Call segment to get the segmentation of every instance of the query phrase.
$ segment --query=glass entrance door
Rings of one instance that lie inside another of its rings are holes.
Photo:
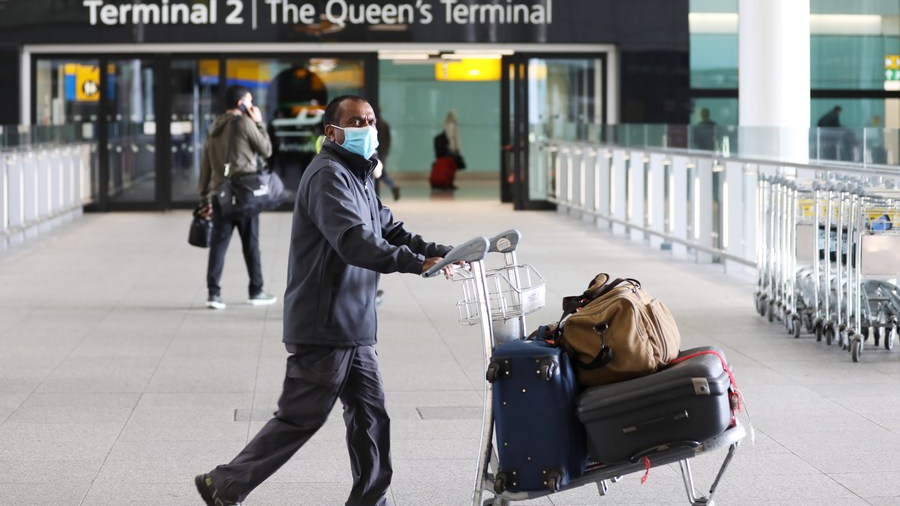
[[[110,202],[153,202],[157,200],[156,181],[156,98],[155,66],[153,60],[136,58],[132,59],[111,59],[107,61],[105,80],[101,75],[101,83],[105,83],[105,108],[108,174],[107,185],[108,198]]]
[[[171,155],[166,166],[170,173],[171,201],[175,204],[196,204],[199,199],[199,188],[200,161],[208,129],[214,118],[222,110],[219,105],[220,89],[220,59],[174,59],[171,65],[169,93],[171,113],[171,122],[169,126]]]
[[[548,188],[552,188],[551,179],[552,173],[547,149],[549,142],[553,140],[598,142],[606,116],[605,102],[606,76],[605,54],[591,54],[578,57],[530,54],[517,54],[505,60],[506,79],[504,102],[510,104],[507,118],[503,121],[505,148],[508,152],[504,159],[504,173],[512,186],[513,201],[516,209],[534,209],[547,207]]]

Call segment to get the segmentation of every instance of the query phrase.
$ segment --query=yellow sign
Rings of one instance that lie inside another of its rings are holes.
[[[76,74],[76,100],[94,102],[99,101],[100,95],[100,75],[98,66],[77,65]]]
[[[437,81],[495,81],[500,79],[501,75],[501,59],[463,59],[459,61],[445,62],[436,64],[435,69],[435,77]]]
[[[900,55],[885,55],[884,64],[884,68],[887,70],[893,70],[900,69]]]

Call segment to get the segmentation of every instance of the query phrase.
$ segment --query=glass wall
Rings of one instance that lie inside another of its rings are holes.
[[[383,116],[391,125],[392,139],[389,171],[397,173],[428,173],[434,158],[433,139],[442,131],[444,118],[450,109],[456,110],[458,119],[461,151],[466,160],[468,172],[499,172],[500,160],[500,83],[498,79],[462,81],[446,81],[436,79],[436,63],[398,63],[386,58],[379,61],[380,108]]]
[[[156,202],[156,178],[155,163],[156,143],[155,68],[152,60],[138,59],[109,60],[107,67],[106,102],[107,155],[109,171],[108,194],[110,201],[147,202]]]
[[[821,118],[837,105],[841,105],[840,125],[849,128],[900,127],[900,110],[893,105],[900,94],[900,2],[892,0],[871,0],[856,2],[837,0],[810,0],[810,64],[812,97],[810,125],[815,127]],[[690,0],[691,82],[693,102],[692,122],[699,122],[700,110],[706,108],[710,111],[712,119],[721,125],[737,124],[738,50],[738,0]]]
[[[301,173],[315,154],[315,140],[322,132],[321,117],[329,100],[344,94],[364,95],[365,84],[364,60],[360,58],[290,58],[226,59],[226,85],[240,84],[249,88],[254,98],[254,104],[260,108],[265,119],[273,145],[274,153],[270,162],[274,170],[280,173],[288,188],[296,187]]]
[[[171,189],[173,202],[182,202],[195,203],[199,197],[198,188],[201,156],[208,129],[220,108],[218,101],[220,90],[220,67],[218,59],[185,59],[172,61],[170,77],[171,121],[170,127],[171,141],[171,158],[169,166],[171,171]]]
[[[599,58],[566,59],[562,58],[529,58],[528,63],[528,113],[529,163],[528,194],[530,200],[543,200],[552,186],[552,167],[548,167],[545,149],[550,140],[598,142],[603,118],[604,61]]]

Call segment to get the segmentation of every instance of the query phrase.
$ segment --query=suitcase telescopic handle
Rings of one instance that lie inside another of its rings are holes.
[[[487,238],[481,236],[472,239],[461,245],[454,247],[441,261],[434,265],[421,275],[424,277],[432,277],[439,273],[443,267],[459,262],[473,262],[483,260],[487,253],[489,248],[489,242]]]
[[[489,240],[489,252],[510,253],[515,250],[521,238],[521,233],[515,229],[512,229],[499,233]]]

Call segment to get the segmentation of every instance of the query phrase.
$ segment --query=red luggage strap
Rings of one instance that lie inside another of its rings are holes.
[[[701,355],[711,355],[715,356],[719,359],[724,370],[728,376],[731,384],[731,388],[737,395],[737,401],[734,410],[741,413],[741,395],[738,390],[735,378],[723,355],[713,350],[704,350],[682,357],[676,358],[669,362],[669,365],[672,365],[683,362]]]
[[[731,384],[731,390],[733,391],[732,400],[732,407],[733,411],[742,412],[742,400],[745,409],[747,403],[743,400],[743,396],[737,387],[736,381],[731,370],[722,354],[712,350],[704,350],[681,357],[676,358],[669,362],[669,365],[677,364],[702,355],[711,355],[715,356],[719,359],[724,370],[728,376]],[[645,467],[645,472],[640,481],[642,485],[646,482],[649,476],[651,465],[649,457],[646,456],[642,459]],[[751,439],[751,443],[755,441],[755,432],[753,428],[749,413],[749,407],[746,412]]]

